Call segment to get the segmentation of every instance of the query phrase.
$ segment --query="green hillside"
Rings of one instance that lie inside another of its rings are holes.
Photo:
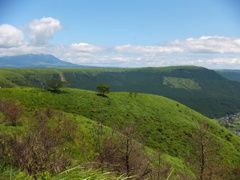
[[[189,66],[178,66],[174,67],[154,68],[117,69],[109,68],[87,69],[0,69],[0,87],[29,86],[41,88],[48,88],[46,84],[46,80],[63,80],[69,82],[73,88],[77,88],[89,90],[95,90],[97,84],[102,83],[109,85],[112,92],[134,92],[152,94],[161,95],[180,102],[189,107],[209,117],[220,117],[224,115],[238,112],[240,108],[240,83],[231,81],[224,78],[214,71],[199,67]]]
[[[232,175],[231,167],[234,169],[240,167],[240,138],[223,127],[214,121],[175,101],[159,96],[139,93],[121,92],[110,93],[106,97],[100,96],[95,92],[86,90],[67,88],[61,89],[61,93],[55,93],[43,89],[18,87],[20,88],[4,88],[0,89],[0,95],[3,100],[18,100],[24,108],[26,112],[34,112],[36,109],[49,107],[72,114],[76,118],[81,126],[82,131],[89,132],[94,125],[94,121],[101,122],[106,126],[112,128],[107,131],[114,133],[118,129],[124,129],[127,124],[132,123],[136,124],[137,134],[140,142],[145,144],[149,148],[149,152],[156,156],[155,152],[162,153],[162,165],[168,163],[171,167],[168,171],[168,175],[172,172],[171,176],[175,179],[187,178],[194,179],[192,172],[195,172],[193,167],[197,164],[190,160],[197,159],[196,149],[194,150],[199,144],[197,143],[199,139],[198,132],[201,133],[203,127],[207,129],[207,142],[211,142],[207,148],[216,155],[205,155],[209,158],[213,158],[210,165],[223,173],[224,169],[228,169]],[[87,146],[88,150],[85,152],[84,157],[89,157],[88,160],[95,154],[92,146]],[[82,162],[81,157],[73,154],[79,152],[71,144],[70,149],[72,156],[78,159],[79,163]],[[12,127],[1,124],[2,133],[13,132]],[[83,137],[89,137],[87,141],[91,141],[91,135],[87,132]],[[17,126],[14,130],[21,131],[21,126]],[[229,173],[224,171],[225,175]]]

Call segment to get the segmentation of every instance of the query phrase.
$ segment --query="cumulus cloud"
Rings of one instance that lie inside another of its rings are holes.
[[[166,45],[170,45],[182,49],[183,52],[196,53],[218,53],[222,54],[229,53],[240,53],[240,39],[235,39],[227,37],[215,36],[203,36],[197,39],[191,38],[189,38],[185,40],[178,40],[167,42]]]
[[[0,47],[3,47],[7,48],[11,47],[15,47],[19,46],[23,44],[24,37],[22,32],[16,28],[12,26],[7,24],[2,24],[4,25],[0,25]]]
[[[48,18],[36,19],[34,20],[27,25],[27,33],[30,43],[34,45],[42,45],[47,43],[49,39],[53,37],[54,34],[62,29],[62,27],[59,20],[50,17],[46,17]]]
[[[203,36],[197,39],[191,38],[189,38],[185,40],[180,40],[170,41],[162,43],[157,46],[140,46],[126,45],[113,47],[115,51],[121,53],[145,54],[162,54],[183,53],[197,53],[201,54],[210,53],[217,53],[221,54],[234,53],[240,53],[240,39],[235,39],[226,37],[214,36]]]
[[[167,53],[179,53],[184,51],[181,48],[172,46],[166,46],[168,47],[162,46],[134,46],[127,44],[129,45],[118,46],[114,48],[115,51],[123,53],[139,53],[150,54]]]
[[[76,51],[83,52],[94,53],[102,51],[104,49],[101,47],[92,45],[85,43],[73,43],[75,44],[71,44],[71,48]]]

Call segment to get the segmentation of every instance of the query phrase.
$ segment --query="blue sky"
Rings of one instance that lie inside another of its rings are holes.
[[[65,61],[84,65],[105,66],[128,67],[163,66],[180,65],[195,65],[215,69],[240,69],[240,0],[234,0],[127,0],[20,0],[0,0],[0,56],[24,54],[28,53],[37,54],[51,54]]]

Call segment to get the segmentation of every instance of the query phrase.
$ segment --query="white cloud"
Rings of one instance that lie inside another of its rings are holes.
[[[102,51],[104,49],[101,47],[92,45],[85,43],[73,43],[72,45],[71,43],[71,48],[75,51],[83,52],[94,53]]]
[[[196,53],[218,53],[222,54],[231,53],[240,53],[240,39],[235,39],[227,37],[213,36],[203,36],[198,39],[191,38],[184,40],[181,41],[179,40],[167,42],[166,45],[170,45],[182,49],[183,52]]]
[[[36,19],[31,22],[27,25],[27,32],[30,43],[34,45],[42,45],[47,43],[48,41],[56,32],[61,30],[62,28],[62,27],[59,20],[58,19],[54,19],[50,17],[46,18],[38,19]]]
[[[191,38],[189,38],[185,40],[179,40],[164,42],[157,46],[137,46],[129,45],[118,46],[114,47],[114,51],[120,53],[139,54],[143,54],[147,55],[152,54],[163,54],[184,53],[194,53],[205,54],[210,53],[223,54],[236,53],[240,53],[240,39],[235,39],[226,37],[212,36],[203,36],[197,39]]]
[[[124,45],[122,46],[118,46],[113,49],[116,51],[122,53],[138,53],[142,54],[142,53],[147,54],[151,54],[168,53],[180,53],[184,51],[181,48],[172,46],[168,47],[170,46],[164,47],[166,46],[136,46],[128,45]]]
[[[207,56],[209,57],[204,57],[186,58],[181,61],[179,61],[179,65],[192,65],[205,67],[213,69],[239,69],[240,67],[240,57],[215,57]]]
[[[4,25],[0,25],[0,47],[6,47],[4,48],[13,47],[19,46],[23,44],[24,37],[22,32],[16,28],[12,26],[7,24],[2,24]]]

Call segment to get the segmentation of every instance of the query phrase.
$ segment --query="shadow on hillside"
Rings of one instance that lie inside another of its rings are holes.
[[[98,93],[97,96],[105,97],[106,98],[110,98],[106,95]]]
[[[56,90],[48,89],[46,90],[52,93],[61,94],[67,93],[67,92],[59,90]]]

